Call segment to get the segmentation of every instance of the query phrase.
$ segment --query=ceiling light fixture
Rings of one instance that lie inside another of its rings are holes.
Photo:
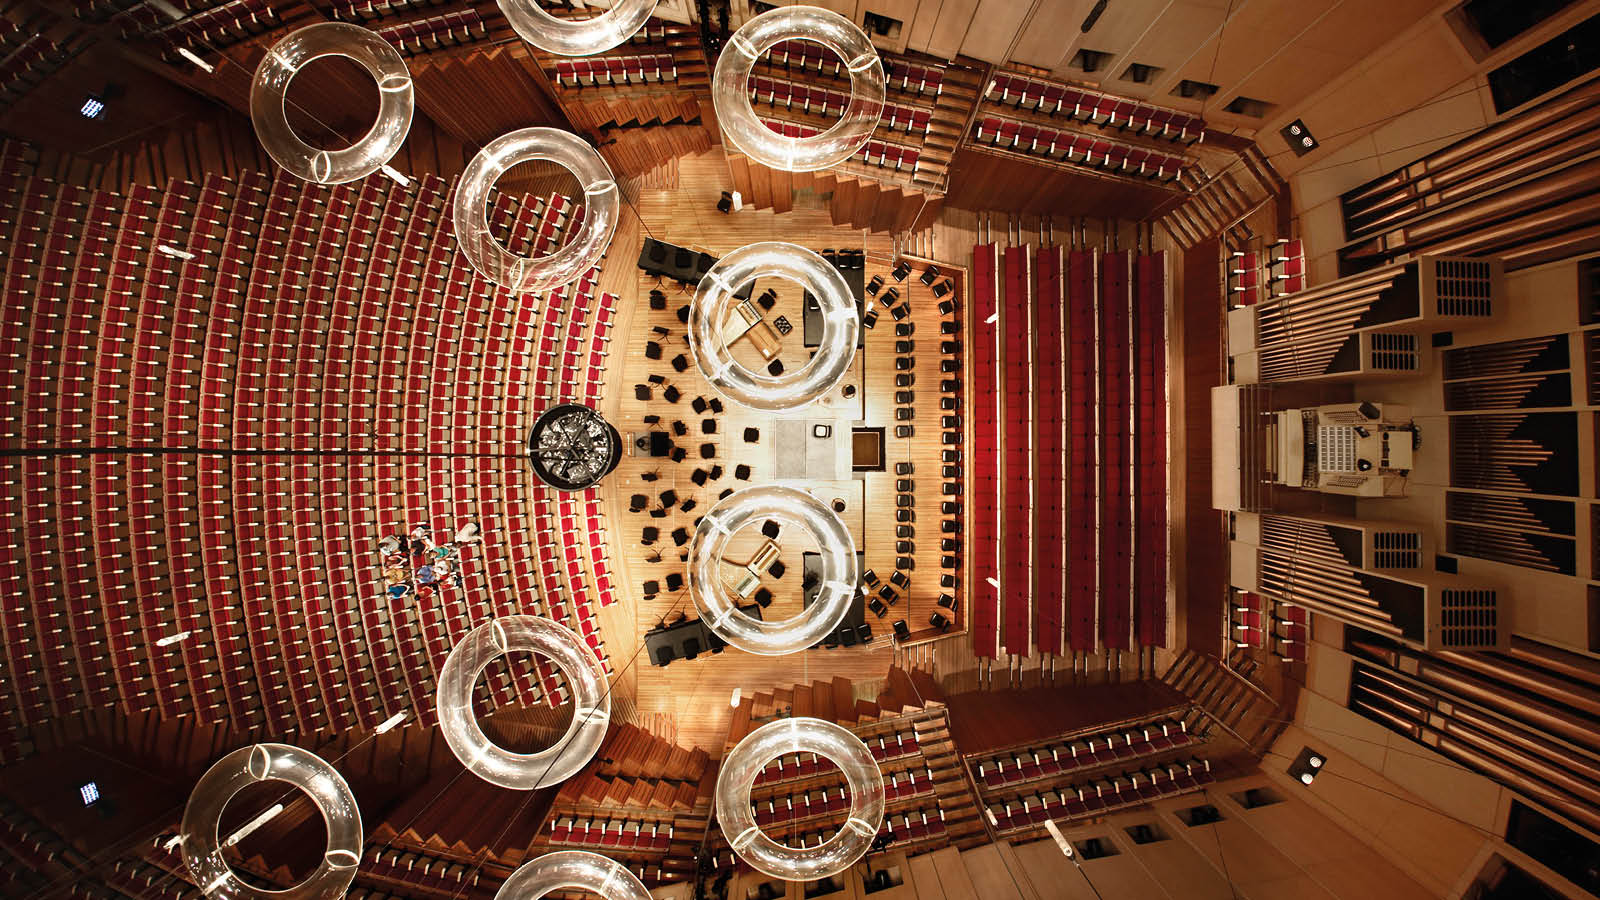
[[[254,72],[250,93],[250,115],[261,144],[281,167],[302,179],[321,184],[342,184],[374,173],[398,151],[409,131],[414,111],[413,82],[403,59],[391,44],[375,32],[348,23],[322,22],[293,31],[270,48]],[[307,145],[288,124],[285,104],[289,84],[307,63],[328,56],[345,56],[367,71],[378,84],[379,106],[376,121],[368,133],[344,150],[326,150]]]
[[[718,57],[712,83],[712,98],[720,129],[734,147],[753,160],[771,168],[786,171],[816,171],[842,163],[864,147],[882,116],[885,97],[885,74],[876,49],[861,28],[840,14],[810,6],[784,6],[753,17],[733,34]],[[770,129],[753,110],[748,90],[753,67],[773,46],[790,39],[817,43],[836,54],[843,62],[850,81],[850,100],[836,124],[811,137],[786,137]]]

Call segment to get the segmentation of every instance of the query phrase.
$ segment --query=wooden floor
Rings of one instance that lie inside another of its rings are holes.
[[[677,313],[692,297],[671,282],[660,285],[633,266],[646,232],[658,239],[720,255],[754,241],[786,240],[814,249],[864,249],[868,255],[866,278],[881,272],[887,282],[894,249],[890,237],[832,225],[825,206],[800,202],[787,214],[747,209],[727,216],[714,208],[729,179],[722,155],[715,153],[678,159],[676,178],[657,176],[635,185],[637,214],[626,208],[607,257],[601,288],[620,295],[619,319],[607,364],[607,389],[601,409],[629,444],[623,462],[600,488],[620,602],[599,614],[621,698],[633,700],[639,715],[666,714],[676,720],[676,734],[664,735],[686,745],[715,746],[726,733],[730,697],[736,686],[748,693],[834,675],[849,677],[864,694],[875,691],[896,656],[888,638],[893,620],[903,617],[913,631],[924,629],[938,593],[940,496],[937,302],[915,278],[898,286],[911,305],[915,347],[916,433],[909,439],[895,438],[894,322],[886,312],[866,337],[847,382],[858,386],[853,400],[836,391],[804,416],[885,429],[886,470],[827,482],[798,483],[826,502],[841,498],[865,565],[886,581],[895,566],[895,462],[912,461],[916,483],[914,554],[910,591],[882,620],[866,614],[874,630],[873,644],[770,658],[729,650],[656,668],[639,652],[642,635],[665,617],[696,614],[686,591],[667,592],[667,575],[687,573],[683,560],[689,545],[675,546],[673,531],[692,535],[696,521],[725,490],[769,483],[775,473],[775,416],[725,404],[721,415],[694,413],[692,401],[719,396],[693,365]],[[763,582],[775,594],[768,620],[800,611],[802,540],[780,540],[787,572]],[[675,440],[689,451],[681,464],[632,450],[632,437],[648,430],[645,416],[659,415],[663,426],[682,420],[689,433]],[[780,300],[771,315],[783,315],[796,325],[780,357],[791,372],[808,358],[801,344],[801,298],[798,288],[774,281]],[[628,511],[630,495],[646,493],[654,504],[666,489],[695,502],[694,509],[658,518]],[[664,378],[648,402],[636,399],[635,387],[654,373]],[[721,478],[698,488],[690,478],[695,469],[722,466]],[[667,310],[649,310],[649,290],[654,287],[668,294]],[[643,527],[658,527],[661,537],[652,548],[640,544]],[[660,361],[645,358],[645,344],[653,339],[664,347]],[[653,599],[644,599],[642,584],[657,581],[662,591]],[[661,399],[668,384],[682,392],[676,405]],[[682,352],[691,363],[684,372],[675,371],[671,360]],[[734,470],[740,463],[751,466],[750,481],[736,480]],[[699,458],[702,443],[714,446],[715,459]],[[758,443],[744,443],[746,427],[758,429]],[[702,434],[702,421],[715,419],[715,434]],[[966,644],[964,633],[945,639]]]

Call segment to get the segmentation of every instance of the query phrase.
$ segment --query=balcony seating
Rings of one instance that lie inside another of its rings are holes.
[[[676,61],[670,53],[623,56],[600,56],[587,59],[561,60],[555,63],[555,79],[558,86],[580,88],[586,86],[609,85],[632,85],[673,81],[677,78]]]
[[[1051,819],[1058,820],[1104,815],[1125,808],[1142,805],[1163,798],[1201,789],[1213,781],[1209,760],[1195,759],[1121,772],[1116,775],[1069,784],[1057,789],[1018,798],[1010,802],[988,804],[987,811],[997,831],[1004,832],[1038,826]]]
[[[1189,733],[1182,719],[1163,719],[1139,725],[1094,733],[1023,749],[988,755],[969,762],[975,778],[985,789],[994,790],[1034,780],[1082,771],[1192,746],[1200,740]]]
[[[1117,97],[1074,86],[1059,85],[1005,73],[995,73],[984,97],[990,101],[1041,112],[1049,116],[1101,124],[1131,133],[1187,144],[1203,140],[1205,124],[1199,119],[1176,111],[1158,108],[1130,99]]]
[[[460,45],[488,38],[488,27],[476,10],[467,9],[401,23],[378,29],[378,33],[405,56]]]
[[[1066,130],[1060,131],[990,115],[981,115],[973,125],[975,140],[1009,151],[1097,168],[1114,174],[1163,182],[1177,181],[1187,164],[1181,157],[1157,152],[1094,135]]]
[[[851,159],[868,165],[892,169],[896,171],[915,172],[920,153],[914,149],[876,140],[869,140]],[[819,133],[819,129],[763,117],[762,122],[774,132],[792,138],[809,137]]]

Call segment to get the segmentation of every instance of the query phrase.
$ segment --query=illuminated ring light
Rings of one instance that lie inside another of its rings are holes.
[[[624,866],[605,856],[583,851],[558,851],[545,854],[521,866],[508,877],[495,896],[495,900],[539,900],[554,891],[580,890],[589,892],[607,900],[651,900],[651,894],[638,878]]]
[[[688,577],[691,596],[702,621],[727,644],[752,653],[773,656],[805,650],[823,640],[840,625],[847,613],[859,576],[856,550],[852,536],[839,516],[811,494],[791,487],[770,485],[743,489],[719,501],[701,519],[691,545]],[[821,559],[821,574],[815,598],[800,614],[784,620],[763,621],[738,610],[736,596],[727,589],[722,573],[724,553],[732,536],[748,524],[769,519],[807,531],[817,543]]]
[[[224,756],[202,775],[191,792],[181,824],[181,849],[187,868],[204,894],[214,900],[334,900],[344,894],[352,882],[361,858],[364,838],[359,806],[348,784],[330,764],[307,750],[283,744],[265,743],[240,748]],[[284,891],[264,890],[242,881],[225,860],[218,830],[224,808],[237,793],[250,785],[267,780],[284,782],[302,790],[320,811],[326,824],[327,847],[320,865],[306,880]]]
[[[834,12],[810,6],[790,6],[777,8],[750,19],[730,37],[717,61],[712,86],[714,108],[723,132],[743,154],[769,167],[787,171],[810,171],[824,169],[845,161],[864,146],[881,118],[885,99],[885,76],[877,51],[863,31],[846,18]],[[772,46],[787,40],[809,40],[833,51],[844,62],[850,78],[850,101],[840,120],[822,134],[801,138],[787,138],[773,131],[754,113],[749,97],[749,81],[754,65]]]
[[[656,5],[656,0],[614,0],[610,9],[583,20],[557,18],[544,11],[536,0],[498,0],[503,15],[522,38],[540,49],[566,56],[585,56],[609,50],[629,39],[643,26]]]
[[[720,830],[737,856],[766,875],[793,881],[808,881],[831,876],[851,866],[868,851],[881,825],[885,807],[885,791],[881,772],[869,748],[858,737],[839,725],[815,718],[797,717],[780,719],[761,726],[744,737],[724,759],[716,786],[716,808]],[[777,842],[759,830],[752,811],[751,792],[756,775],[775,757],[796,753],[810,752],[834,762],[844,774],[850,793],[850,810],[841,830],[820,846],[797,849]]]
[[[455,233],[461,250],[475,270],[489,280],[517,292],[542,291],[572,282],[598,263],[612,237],[618,218],[619,201],[616,184],[608,164],[592,147],[571,133],[551,128],[527,128],[507,133],[488,143],[468,164],[458,185],[453,210]],[[486,218],[490,188],[508,170],[519,163],[541,160],[553,162],[569,170],[582,186],[587,210],[578,234],[550,256],[531,258],[511,253],[492,235]]]
[[[281,167],[304,180],[325,184],[338,184],[360,179],[378,170],[397,152],[407,135],[412,121],[414,106],[412,79],[402,57],[386,40],[372,31],[348,23],[326,22],[301,28],[284,37],[269,50],[255,71],[250,94],[250,112],[256,133],[267,152]],[[304,143],[288,124],[285,108],[286,92],[290,82],[305,64],[324,56],[347,56],[375,78],[379,92],[379,108],[376,121],[368,133],[351,146],[341,150],[323,150]]]
[[[761,242],[740,247],[718,260],[700,280],[691,308],[688,334],[691,352],[702,375],[727,398],[749,408],[775,412],[798,409],[825,395],[846,375],[853,361],[860,332],[860,317],[851,289],[836,268],[815,252],[788,242]],[[777,377],[753,371],[734,359],[724,328],[735,317],[734,307],[742,303],[734,294],[754,279],[777,276],[798,283],[817,300],[824,323],[819,348],[805,366]]]
[[[577,773],[598,750],[608,727],[611,705],[606,676],[597,658],[572,631],[547,618],[515,615],[497,618],[475,628],[452,649],[437,679],[437,717],[448,746],[466,768],[487,781],[514,790],[531,790],[557,784]],[[573,694],[573,719],[565,734],[548,749],[530,754],[513,753],[493,743],[480,727],[473,709],[473,687],[485,668],[498,657],[514,651],[534,652],[547,658],[563,673]]]

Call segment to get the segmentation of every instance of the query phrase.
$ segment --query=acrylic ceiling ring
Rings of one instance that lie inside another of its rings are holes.
[[[513,28],[525,41],[549,52],[567,56],[585,56],[611,49],[632,37],[644,24],[656,6],[656,0],[613,0],[609,10],[599,10],[587,19],[569,19],[555,17],[544,11],[537,0],[498,0],[502,13]]]
[[[188,800],[180,830],[182,856],[197,886],[211,900],[334,900],[344,894],[354,878],[363,850],[363,831],[359,807],[349,785],[331,765],[310,751],[283,744],[265,743],[239,748],[220,759],[198,779]],[[327,848],[317,869],[305,880],[285,890],[264,890],[242,880],[226,862],[218,829],[225,806],[242,790],[260,781],[280,781],[302,790],[321,813],[327,830]]]
[[[300,178],[322,184],[346,183],[370,175],[392,158],[406,138],[413,118],[414,100],[412,80],[405,62],[393,46],[373,31],[347,23],[327,22],[300,28],[272,45],[255,71],[250,93],[250,113],[257,136],[271,157],[286,170]],[[375,78],[380,96],[376,121],[368,133],[344,150],[323,150],[303,142],[289,125],[285,105],[288,86],[299,71],[312,60],[327,56],[344,56],[354,61]]]
[[[811,171],[825,169],[845,161],[864,146],[881,118],[885,97],[885,77],[878,53],[864,32],[843,15],[811,6],[784,6],[751,18],[730,37],[717,61],[712,84],[713,104],[722,132],[739,151],[770,168],[788,171]],[[787,40],[810,40],[834,52],[842,60],[850,78],[850,100],[838,122],[824,132],[810,137],[791,138],[778,134],[761,121],[751,106],[749,81],[754,65],[772,46]]]
[[[724,759],[716,786],[716,813],[723,836],[740,859],[765,874],[791,881],[808,881],[830,876],[849,868],[868,851],[882,823],[885,806],[885,791],[881,772],[869,748],[850,731],[834,723],[807,717],[791,717],[769,722],[746,735]],[[756,775],[777,756],[809,752],[830,760],[843,772],[849,790],[850,808],[841,830],[821,845],[805,848],[792,847],[773,840],[759,829],[752,810],[751,791]]]
[[[720,258],[702,277],[691,305],[688,337],[692,355],[701,373],[726,399],[756,410],[775,412],[798,409],[825,395],[846,375],[853,361],[860,333],[860,317],[851,289],[835,267],[810,249],[786,242],[762,242],[744,246]],[[737,292],[757,278],[779,277],[797,283],[816,299],[822,319],[820,345],[806,365],[777,377],[754,371],[737,361],[730,347],[729,323],[745,322],[761,313],[748,301],[736,297]]]
[[[688,577],[690,593],[702,621],[719,637],[734,647],[760,655],[776,656],[809,649],[837,629],[847,613],[859,575],[854,539],[840,517],[829,507],[805,491],[783,485],[765,485],[743,489],[719,501],[702,517],[691,542]],[[821,572],[814,599],[800,614],[783,620],[764,621],[738,610],[738,599],[725,582],[723,558],[732,537],[744,527],[772,519],[791,534],[803,530],[814,539],[820,556]]]
[[[439,674],[436,695],[438,720],[448,746],[467,769],[489,782],[514,790],[531,790],[560,783],[579,771],[598,750],[609,724],[611,705],[606,676],[597,658],[574,632],[547,618],[517,615],[498,618],[472,629],[451,651]],[[568,729],[550,748],[529,754],[511,752],[493,743],[483,731],[473,709],[473,688],[486,667],[500,656],[517,651],[538,653],[562,671],[573,696],[573,717]]]
[[[651,894],[638,878],[621,864],[605,856],[583,851],[557,851],[542,855],[522,865],[509,876],[495,895],[495,900],[539,900],[554,891],[586,891],[606,900],[651,900]]]
[[[475,270],[494,283],[520,293],[546,290],[572,282],[600,261],[617,225],[619,205],[617,186],[607,163],[594,148],[570,132],[549,128],[530,128],[509,132],[491,141],[469,162],[459,181],[453,208],[454,231],[461,250]],[[552,254],[535,258],[514,254],[498,241],[489,228],[487,207],[491,188],[504,173],[521,162],[551,161],[570,171],[582,187],[586,212],[577,232]]]

